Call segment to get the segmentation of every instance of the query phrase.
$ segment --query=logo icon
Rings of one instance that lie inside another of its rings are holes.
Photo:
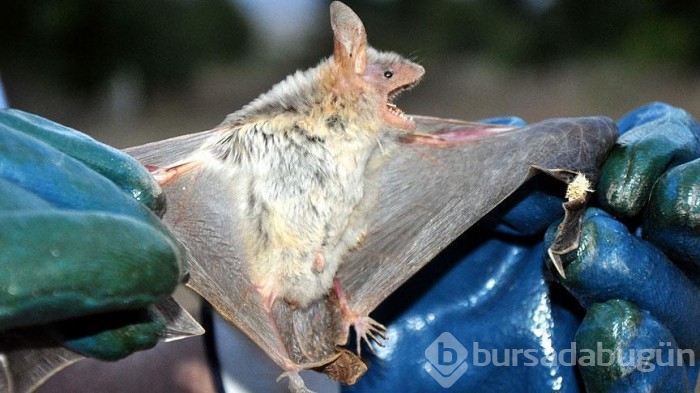
[[[448,332],[444,332],[433,342],[425,349],[425,356],[429,362],[426,366],[426,371],[444,388],[449,388],[467,371],[468,365],[465,361],[469,351],[452,335]]]

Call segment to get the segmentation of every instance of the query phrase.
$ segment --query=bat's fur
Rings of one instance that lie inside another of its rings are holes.
[[[203,161],[226,172],[234,186],[240,227],[250,278],[269,308],[279,298],[302,307],[327,294],[344,254],[359,242],[365,231],[371,195],[377,191],[367,189],[366,172],[372,160],[383,155],[382,141],[387,135],[412,131],[416,125],[390,102],[396,93],[416,83],[424,75],[422,67],[394,53],[377,51],[367,46],[364,28],[358,17],[346,6],[335,2],[331,9],[335,43],[334,55],[309,70],[296,72],[238,111],[230,115],[219,128],[221,132],[207,142],[197,154],[206,154],[212,159]]]

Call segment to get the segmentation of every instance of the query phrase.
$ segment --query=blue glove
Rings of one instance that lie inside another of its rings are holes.
[[[4,330],[51,324],[47,332],[71,349],[85,355],[111,360],[126,356],[135,350],[149,348],[156,344],[165,327],[164,321],[147,312],[146,307],[171,294],[185,273],[184,256],[176,241],[154,213],[162,213],[164,200],[159,187],[144,168],[126,154],[99,143],[82,134],[39,117],[15,110],[0,110],[0,272],[0,336]]]
[[[581,238],[581,247],[564,257],[566,277],[560,280],[588,311],[576,335],[576,341],[580,356],[584,353],[601,357],[602,364],[580,364],[585,386],[592,391],[626,392],[631,391],[691,391],[697,380],[697,367],[691,367],[700,348],[700,296],[698,275],[700,258],[700,204],[698,184],[700,175],[700,126],[687,112],[656,102],[625,116],[620,122],[622,135],[604,165],[598,192],[599,203],[613,215],[597,209],[589,209],[584,217]]]
[[[428,265],[381,305],[377,312],[379,320],[389,321],[389,338],[385,348],[377,348],[367,375],[344,391],[359,392],[384,390],[425,391],[473,391],[508,392],[526,389],[532,392],[576,392],[605,390],[610,370],[596,366],[578,367],[579,356],[588,354],[586,349],[597,342],[625,344],[630,348],[658,348],[660,343],[693,342],[700,323],[696,310],[700,304],[697,290],[689,279],[676,268],[672,274],[661,277],[637,271],[633,280],[618,279],[611,285],[592,274],[587,281],[577,281],[575,253],[588,248],[587,259],[594,272],[600,273],[615,254],[626,254],[620,247],[626,244],[619,232],[603,241],[602,236],[594,237],[591,220],[606,220],[620,229],[625,227],[600,209],[591,209],[586,213],[582,236],[582,248],[565,256],[567,279],[562,281],[567,290],[552,280],[555,275],[542,266],[547,257],[541,235],[547,227],[561,220],[563,187],[558,181],[541,175],[532,179],[493,212],[451,245],[436,261]],[[642,380],[644,388],[665,388],[669,391],[691,391],[697,375],[687,367],[658,367],[652,372],[639,372],[612,391],[639,391],[633,384]],[[651,206],[644,214],[647,218],[641,225],[669,246],[662,250],[670,254],[677,244],[691,244],[692,226],[684,224],[680,214],[668,219],[663,210],[658,215]],[[641,108],[619,122],[624,131],[632,124],[646,124],[680,111],[661,104]],[[680,185],[671,177],[662,190],[653,189],[653,194],[688,196],[689,180]],[[666,258],[662,252],[646,244],[632,253],[634,259]],[[619,179],[621,168],[606,163],[602,178]],[[633,332],[615,335],[618,331],[603,333],[596,329],[611,327],[639,327]],[[676,296],[688,296],[669,308],[671,300],[658,294],[670,288]],[[667,316],[676,316],[660,322],[652,318],[653,310],[665,309]],[[693,119],[685,118],[686,131],[693,127]],[[651,171],[639,164],[633,172]],[[635,244],[644,242],[625,231]],[[648,205],[663,204],[659,197]],[[614,296],[608,291],[611,286],[618,288]],[[638,294],[635,298],[620,296],[628,293]],[[674,157],[665,162],[679,163]],[[646,284],[643,289],[638,284],[641,280]]]

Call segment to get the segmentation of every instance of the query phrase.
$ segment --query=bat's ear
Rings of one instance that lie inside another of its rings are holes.
[[[338,1],[334,1],[330,6],[331,23],[334,34],[334,60],[344,71],[360,74],[364,72],[367,61],[367,41],[366,32],[360,18],[346,5]]]

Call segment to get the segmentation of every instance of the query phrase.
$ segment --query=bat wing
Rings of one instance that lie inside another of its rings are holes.
[[[593,178],[616,138],[616,127],[607,118],[588,118],[551,120],[520,129],[507,129],[451,120],[416,116],[417,135],[402,140],[392,148],[393,152],[371,175],[377,184],[377,203],[367,216],[369,227],[366,238],[358,248],[347,255],[337,274],[351,308],[359,314],[366,315],[451,242],[519,187],[534,173],[533,167],[565,169],[585,173]],[[318,300],[306,308],[293,310],[286,302],[276,302],[271,313],[265,311],[260,297],[245,273],[236,214],[232,209],[231,179],[210,168],[199,168],[180,175],[163,187],[168,201],[168,211],[163,219],[188,249],[191,275],[188,284],[214,306],[219,313],[249,336],[284,370],[293,371],[329,364],[361,373],[362,363],[349,352],[337,349],[348,340],[334,295]],[[144,164],[161,167],[186,158],[209,134],[199,133],[126,150]],[[356,377],[333,375],[346,383]]]
[[[434,118],[414,117],[419,125],[418,132],[428,134],[450,133],[452,142],[442,146],[422,143],[417,141],[401,145],[381,174],[381,187],[379,204],[373,213],[368,235],[362,247],[350,255],[338,273],[352,308],[358,313],[366,315],[457,237],[511,194],[536,172],[533,167],[565,169],[584,173],[596,180],[599,168],[617,137],[616,125],[606,118],[553,119],[527,127],[496,133],[482,132],[469,123],[447,122]]]
[[[150,143],[125,149],[124,151],[137,159],[144,165],[159,168],[166,167],[185,159],[204,143],[205,140],[217,132],[215,128],[214,130],[207,131],[175,137],[160,141]]]

